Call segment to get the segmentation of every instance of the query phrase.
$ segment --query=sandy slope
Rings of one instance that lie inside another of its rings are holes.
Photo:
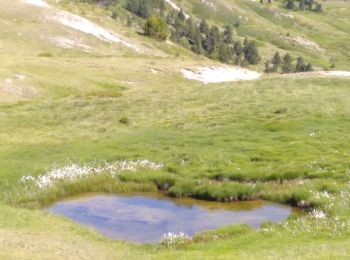
[[[191,80],[197,80],[202,82],[206,84],[209,83],[213,83],[226,82],[242,80],[253,80],[258,79],[261,75],[260,73],[239,67],[222,66],[220,67],[199,67],[192,69],[182,69],[181,71],[184,77]]]
[[[325,75],[323,76],[328,76],[345,77],[350,77],[350,71],[322,71],[320,72],[316,72],[316,74]]]
[[[141,49],[137,46],[122,38],[123,37],[96,24],[92,22],[87,19],[71,13],[64,11],[58,10],[48,5],[45,1],[41,0],[23,0],[25,3],[37,6],[41,8],[47,8],[51,10],[48,12],[47,19],[56,21],[66,26],[94,36],[103,41],[111,43],[118,43],[122,44],[127,47],[132,49],[137,52],[141,52]]]

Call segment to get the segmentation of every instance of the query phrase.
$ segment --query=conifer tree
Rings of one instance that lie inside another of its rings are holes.
[[[292,57],[288,54],[287,54],[283,57],[283,61],[282,72],[285,73],[292,73],[294,69],[293,68],[293,61]]]
[[[233,42],[233,30],[231,26],[229,25],[228,24],[225,28],[224,35],[224,42],[228,44],[232,44]]]
[[[234,52],[236,56],[241,56],[243,51],[243,47],[241,42],[239,40],[235,42],[234,48]]]
[[[282,60],[278,51],[274,54],[274,55],[271,61],[272,64],[275,65],[280,66],[282,61]]]
[[[250,41],[246,43],[243,49],[245,56],[244,56],[246,61],[250,64],[254,65],[258,64],[260,58],[258,52],[255,41]]]
[[[209,27],[205,19],[202,19],[201,23],[200,24],[200,32],[203,34],[207,35],[209,31]]]
[[[272,71],[270,60],[266,60],[265,65],[265,71],[264,69],[265,73],[271,73]]]
[[[303,59],[300,55],[300,57],[298,57],[295,69],[297,73],[298,72],[305,72],[306,70],[306,64],[305,64]]]

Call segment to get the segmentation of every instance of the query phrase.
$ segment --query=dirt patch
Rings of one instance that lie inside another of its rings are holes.
[[[65,37],[52,37],[51,39],[50,37],[50,42],[59,47],[69,49],[77,48],[82,49],[86,52],[90,52],[93,48],[90,46],[79,41],[74,39],[70,39]]]
[[[283,40],[291,42],[296,45],[298,45],[309,49],[318,51],[324,54],[325,53],[325,49],[321,48],[318,44],[314,42],[299,36],[293,37],[285,37],[287,36],[283,37]]]
[[[315,72],[318,74],[323,76],[327,76],[344,77],[350,77],[350,71],[321,71],[319,72]]]
[[[0,102],[11,102],[28,99],[33,97],[39,94],[39,92],[37,89],[25,86],[24,85],[24,84],[20,82],[26,79],[24,75],[19,74],[14,77],[14,79],[8,78],[4,79],[0,81]]]
[[[191,80],[195,80],[200,81],[206,84],[209,83],[215,83],[235,81],[244,80],[253,80],[258,79],[261,75],[260,73],[250,70],[238,67],[221,66],[223,67],[199,67],[191,69],[185,68],[181,69],[181,72],[184,77]]]

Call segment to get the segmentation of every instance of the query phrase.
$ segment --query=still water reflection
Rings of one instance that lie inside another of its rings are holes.
[[[95,195],[71,199],[58,202],[48,209],[51,212],[65,216],[79,223],[93,228],[105,235],[114,239],[118,239],[146,243],[159,242],[164,233],[171,232],[176,233],[183,232],[188,235],[192,236],[197,232],[212,229],[231,224],[247,224],[255,228],[259,228],[260,224],[265,221],[278,222],[288,217],[292,211],[291,207],[259,201],[225,203],[201,201],[192,199],[172,199],[159,195],[143,195]]]

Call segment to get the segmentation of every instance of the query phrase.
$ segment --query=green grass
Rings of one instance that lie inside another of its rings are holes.
[[[179,68],[205,64],[215,64],[178,47],[152,41],[136,34],[133,28],[124,33],[134,41],[148,47],[146,54],[136,54],[118,45],[106,44],[84,34],[78,36],[94,47],[93,53],[85,53],[77,49],[61,49],[39,35],[66,35],[65,31],[54,23],[48,24],[40,22],[41,14],[34,8],[20,8],[14,2],[0,8],[0,23],[7,25],[1,27],[0,51],[1,57],[0,82],[8,78],[12,79],[14,87],[36,89],[34,96],[19,96],[15,93],[0,92],[0,214],[0,241],[0,258],[59,259],[66,257],[88,259],[269,259],[343,259],[349,257],[350,246],[348,222],[350,218],[349,198],[350,104],[349,80],[344,78],[277,76],[265,76],[256,81],[204,85],[200,83],[183,79],[179,73]],[[326,212],[328,219],[313,219],[307,214],[298,218],[292,217],[279,225],[264,224],[263,229],[257,231],[244,226],[234,226],[198,234],[193,241],[179,248],[169,248],[159,245],[139,245],[107,239],[93,231],[41,210],[29,210],[20,207],[40,208],[61,198],[85,192],[110,192],[153,191],[158,189],[172,196],[187,196],[212,200],[247,200],[258,198]],[[237,29],[238,34],[257,38],[265,56],[272,54],[275,48],[305,55],[319,66],[328,65],[328,55],[335,55],[340,68],[349,69],[348,52],[344,42],[349,36],[346,2],[327,2],[325,14],[293,13],[296,23],[304,26],[298,31],[290,27],[290,18],[275,18],[269,15],[272,11],[251,2],[218,0],[220,9],[225,4],[249,16],[251,20]],[[139,171],[134,173],[123,172],[115,178],[97,176],[75,183],[57,183],[53,188],[42,191],[19,183],[22,176],[43,174],[53,166],[63,166],[69,163],[111,162],[143,158],[166,164],[162,170]],[[117,31],[125,29],[122,21],[106,19],[104,10],[86,5],[69,4],[64,8],[89,15],[96,21]],[[305,37],[320,44],[328,52],[320,56],[312,50],[300,49],[281,41],[276,35],[287,32]],[[200,6],[200,1],[183,2],[188,11],[200,14],[201,8],[190,9],[192,4]],[[210,22],[223,23],[215,13]],[[271,8],[283,13],[276,2]],[[15,79],[17,74],[26,75],[24,80]],[[157,68],[157,75],[150,71]],[[26,15],[29,9],[33,16]]]

